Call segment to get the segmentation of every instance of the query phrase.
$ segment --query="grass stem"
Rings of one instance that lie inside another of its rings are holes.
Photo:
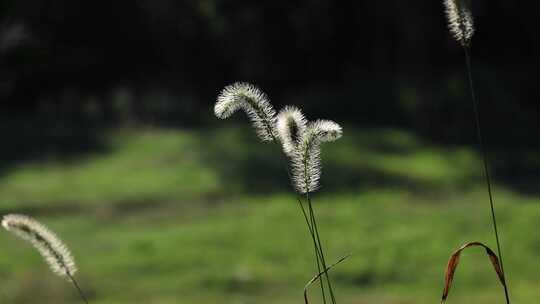
[[[308,227],[309,232],[312,238],[314,247],[316,264],[318,273],[321,273],[321,269],[326,269],[321,267],[320,261],[322,261],[321,254],[319,247],[318,247],[314,230],[310,220],[309,220],[304,206],[299,196],[297,198],[298,202],[305,220]],[[324,286],[324,281],[320,280],[321,295],[323,300],[323,304],[326,304],[326,294]],[[281,162],[287,173],[289,180],[292,180],[290,171],[288,167],[281,158]],[[273,138],[274,142],[279,142],[277,138],[274,135]]]
[[[308,295],[308,289],[311,284],[320,278],[323,274],[327,273],[330,269],[334,267],[352,255],[350,254],[346,255],[339,259],[339,260],[328,267],[322,272],[320,272],[315,276],[305,285],[304,290],[304,298],[305,304],[309,304]]]
[[[309,230],[310,234],[312,238],[316,257],[316,261],[318,272],[319,273],[321,273],[321,265],[320,261],[322,260],[322,256],[320,251],[312,224],[310,218],[308,218],[305,208],[300,198],[297,198],[303,215]],[[320,280],[319,282],[320,284],[323,301],[323,303],[326,303],[326,298],[324,285],[324,281]]]
[[[82,300],[87,304],[89,303],[87,299],[79,285],[75,278],[70,274],[68,272],[67,274],[73,284],[77,290]]]
[[[493,228],[495,236],[498,254],[503,275],[506,278],[504,270],[503,260],[497,224],[493,199],[490,173],[489,172],[487,148],[486,150],[481,130],[479,107],[474,88],[471,64],[471,58],[469,49],[466,45],[464,49],[467,73],[468,74],[469,86],[472,100],[475,119],[477,140],[482,154],[484,175],[486,181],[489,198]],[[504,288],[506,303],[510,304],[508,288],[505,284]]]
[[[325,259],[324,252],[320,238],[320,234],[319,234],[317,225],[316,218],[312,204],[310,193],[308,190],[306,193],[306,198],[308,205],[310,218],[312,227],[317,240],[317,244],[320,252],[320,258],[323,269],[327,269]],[[336,302],[333,290],[329,273],[325,271],[324,275],[325,275],[327,283],[330,296],[333,304],[337,303]]]

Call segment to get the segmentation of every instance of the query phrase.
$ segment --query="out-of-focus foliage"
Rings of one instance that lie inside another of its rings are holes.
[[[73,158],[56,158],[52,151],[45,160],[26,161],[4,172],[0,179],[0,213],[22,212],[31,214],[59,234],[70,247],[79,265],[78,279],[93,303],[281,303],[301,303],[304,284],[313,276],[316,268],[310,249],[309,235],[286,175],[279,163],[280,149],[259,143],[246,122],[246,127],[196,131],[153,129],[115,131],[101,135],[102,150]],[[329,262],[349,253],[354,255],[331,271],[339,303],[432,303],[440,297],[445,266],[451,252],[465,241],[478,239],[493,247],[486,193],[478,168],[478,154],[466,147],[446,147],[427,143],[408,132],[388,129],[361,130],[345,126],[345,136],[325,149],[325,172],[322,189],[314,195],[321,232]],[[532,304],[540,295],[538,284],[540,236],[534,232],[540,219],[539,192],[525,194],[497,183],[497,204],[504,243],[506,268],[515,301]],[[77,294],[66,281],[55,279],[36,252],[7,233],[0,233],[0,302],[5,303],[62,303],[78,303]],[[451,302],[493,303],[501,300],[501,289],[483,252],[466,252],[456,276]],[[315,300],[316,288],[310,293]]]
[[[0,3],[0,95],[3,113],[23,112],[58,118],[104,122],[142,122],[158,124],[191,124],[212,120],[208,110],[222,86],[240,80],[257,83],[270,94],[275,104],[300,103],[305,111],[317,117],[325,116],[327,102],[337,104],[332,119],[367,124],[389,124],[410,127],[426,135],[451,141],[463,141],[471,125],[461,50],[447,31],[442,1],[426,1],[412,5],[405,1],[320,1],[316,0],[268,1],[193,0],[187,1],[153,0],[101,2],[74,0],[45,1],[10,0]],[[537,2],[481,1],[475,1],[472,10],[477,22],[477,36],[472,45],[476,77],[487,125],[501,135],[496,140],[517,142],[525,137],[524,130],[535,128],[539,113],[538,102],[540,95],[534,75],[538,68],[540,44],[536,31],[540,8]]]

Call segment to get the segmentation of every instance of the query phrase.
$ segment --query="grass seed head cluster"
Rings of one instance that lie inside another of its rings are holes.
[[[301,110],[294,106],[287,106],[279,112],[277,119],[277,124],[276,128],[285,154],[291,157],[294,155],[298,147],[298,140],[302,135],[305,131],[307,126],[307,120]]]
[[[2,221],[2,225],[6,230],[23,239],[31,243],[39,252],[48,264],[54,273],[67,279],[74,275],[77,270],[73,256],[67,246],[51,231],[47,227],[35,220],[25,215],[11,214],[3,217]]]
[[[214,108],[214,112],[217,117],[223,119],[228,118],[238,110],[243,110],[251,121],[259,137],[263,141],[272,141],[277,137],[275,125],[276,117],[276,112],[270,103],[266,94],[251,84],[238,82],[224,88],[218,97]]]
[[[254,85],[240,82],[225,87],[218,97],[213,111],[217,117],[223,119],[230,117],[236,111],[243,110],[251,121],[259,138],[264,141],[279,141],[285,153],[291,160],[292,181],[296,190],[300,193],[309,193],[317,190],[320,186],[321,168],[321,143],[334,141],[342,136],[342,128],[335,122],[328,120],[317,120],[309,123],[299,108],[292,106],[287,106],[282,109],[277,116],[266,94]]]
[[[451,33],[458,42],[463,46],[468,46],[472,38],[475,31],[472,13],[471,13],[469,0],[444,0],[444,4],[448,22],[449,29]]]

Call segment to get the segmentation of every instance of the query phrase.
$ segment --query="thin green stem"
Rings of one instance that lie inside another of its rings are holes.
[[[312,238],[314,247],[316,264],[318,273],[320,273],[321,269],[320,258],[321,254],[317,245],[316,238],[312,225],[311,225],[300,197],[297,196],[297,200],[301,209],[303,215],[309,230],[310,234]],[[320,281],[321,294],[323,299],[323,304],[326,304],[326,294],[324,286],[324,282],[321,280]],[[289,180],[292,180],[291,177],[290,171],[287,165],[284,163],[282,158],[280,158],[282,165],[287,173]],[[276,138],[271,131],[272,137],[274,142],[279,142],[277,138]]]
[[[324,251],[321,243],[315,216],[314,211],[312,205],[310,194],[310,187],[311,183],[308,166],[309,153],[309,149],[307,149],[302,153],[304,153],[303,162],[304,177],[306,178],[305,183],[305,191],[306,199],[308,204],[310,219],[310,223],[315,235],[317,241],[315,246],[318,247],[320,255],[319,258],[324,270],[326,268],[326,264],[324,255]],[[325,275],[332,303],[335,304],[336,302],[329,274],[325,271]],[[310,143],[313,144],[313,142]]]
[[[319,247],[318,247],[316,238],[314,230],[310,220],[308,217],[302,202],[299,197],[297,199],[298,201],[303,215],[309,230],[310,234],[312,238],[316,257],[316,263],[318,271],[318,273],[321,273],[321,269],[320,260],[322,260],[321,255],[322,257]],[[323,303],[326,303],[326,298],[324,286],[324,281],[320,279],[319,284],[320,282],[321,291],[323,299]]]
[[[82,300],[87,304],[89,303],[87,299],[79,285],[75,278],[69,273],[67,273],[68,276],[73,284],[77,290]]]
[[[492,223],[495,236],[498,254],[503,275],[506,278],[504,270],[503,260],[497,224],[493,199],[491,180],[489,171],[487,150],[485,147],[481,129],[479,107],[474,88],[472,73],[470,52],[468,47],[464,46],[465,59],[473,107],[475,119],[477,140],[482,154],[484,175],[486,181],[489,198]],[[506,303],[510,304],[509,293],[505,283],[504,288]]]
[[[320,237],[317,226],[315,216],[311,202],[309,191],[306,191],[306,198],[308,203],[309,213],[309,220],[302,202],[298,196],[297,198],[314,244],[314,247],[316,262],[318,273],[321,273],[321,265],[325,275],[331,299],[333,304],[336,304],[336,302],[332,287],[330,278],[327,269],[323,250],[321,244]],[[323,298],[323,303],[326,303],[326,298],[323,280],[320,280],[321,293]],[[290,181],[291,179],[291,175],[288,166],[284,165],[285,169]],[[271,132],[272,136],[274,142],[279,142],[278,138]],[[309,185],[309,181],[305,184]],[[306,165],[304,169],[307,169]]]
[[[325,259],[324,252],[320,238],[320,236],[318,230],[316,219],[309,191],[307,191],[306,194],[306,199],[307,199],[310,216],[312,226],[317,240],[317,244],[319,248],[320,252],[320,257],[323,269],[327,269]],[[333,304],[337,303],[336,302],[331,282],[330,276],[328,272],[325,272],[325,275],[331,299]]]
[[[330,269],[334,267],[352,255],[350,254],[349,254],[345,256],[339,259],[339,260],[328,267],[322,272],[320,272],[315,276],[305,285],[304,290],[304,300],[305,304],[309,304],[308,295],[308,289],[311,284],[320,278],[323,274],[327,273]]]

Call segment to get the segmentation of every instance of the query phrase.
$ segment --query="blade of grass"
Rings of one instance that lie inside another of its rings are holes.
[[[309,304],[308,297],[308,290],[310,286],[311,285],[320,278],[323,274],[327,274],[330,269],[331,269],[345,260],[351,256],[353,254],[349,254],[344,256],[321,272],[320,272],[315,276],[305,285],[304,290],[304,296],[305,304]]]
[[[445,303],[449,293],[457,267],[459,263],[460,257],[462,251],[470,247],[480,247],[484,248],[498,276],[500,282],[506,291],[506,284],[505,277],[501,265],[497,256],[489,247],[479,242],[471,242],[463,245],[457,250],[452,254],[448,262],[445,272],[445,282],[443,292],[441,299],[441,304]]]

